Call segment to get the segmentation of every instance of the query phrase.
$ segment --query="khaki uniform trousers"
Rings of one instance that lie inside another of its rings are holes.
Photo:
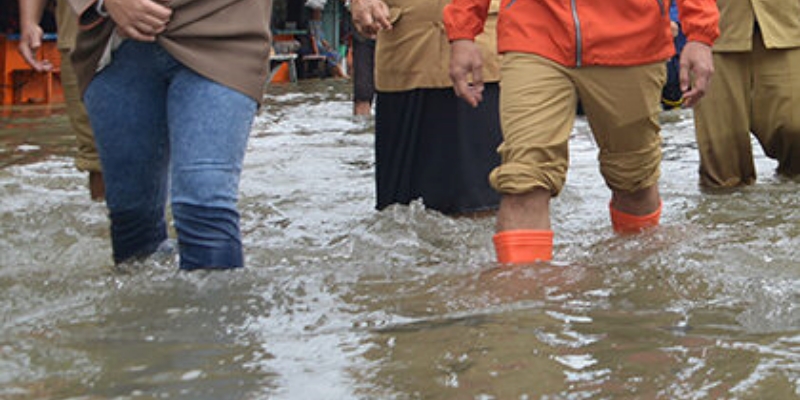
[[[74,39],[78,32],[77,18],[69,5],[68,1],[62,0],[57,2],[57,26],[59,39],[58,46],[61,59],[60,76],[65,99],[67,115],[76,138],[78,147],[75,164],[79,170],[90,172],[101,172],[101,167],[89,119],[81,98],[76,76],[70,60],[70,53],[74,45]]]
[[[506,53],[502,59],[501,72],[501,122],[504,141],[498,148],[503,163],[490,173],[490,182],[497,191],[508,194],[522,194],[537,188],[548,189],[554,197],[561,191],[566,179],[568,163],[568,141],[573,128],[579,98],[599,150],[600,171],[608,187],[615,191],[632,192],[656,185],[660,176],[661,144],[659,119],[661,91],[666,79],[666,64],[662,62],[638,66],[622,67],[593,66],[578,68],[568,68],[537,55],[522,53]]]
[[[800,175],[800,48],[767,50],[764,46],[761,35],[756,33],[753,37],[752,52],[714,52],[715,73],[706,96],[695,108],[694,114],[697,140],[700,157],[700,183],[709,187],[730,187],[751,184],[756,180],[750,133],[754,134],[767,156],[778,161],[777,173],[789,175]]]

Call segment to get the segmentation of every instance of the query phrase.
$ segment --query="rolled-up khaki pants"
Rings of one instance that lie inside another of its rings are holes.
[[[565,182],[568,164],[568,140],[574,124],[578,98],[581,102],[599,150],[600,171],[609,187],[614,191],[633,192],[656,184],[660,176],[661,147],[659,119],[661,91],[666,79],[665,63],[620,67],[593,66],[577,68],[567,68],[537,55],[522,53],[506,53],[502,60],[500,109],[504,141],[498,149],[503,162],[489,175],[492,186],[501,193],[518,194],[529,192],[535,188],[548,189],[554,197],[561,191]]]

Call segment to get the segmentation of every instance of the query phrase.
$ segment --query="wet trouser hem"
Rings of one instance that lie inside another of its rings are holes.
[[[135,241],[129,241],[123,245],[117,242],[114,247],[114,253],[113,257],[116,264],[131,260],[145,258],[151,255],[157,251],[159,247],[167,238],[166,230],[164,229],[149,235],[142,235],[137,237]]]
[[[211,248],[203,246],[180,244],[180,269],[188,271],[202,269],[209,269],[220,270],[240,268],[244,267],[243,256],[239,243],[231,243],[223,248]]]

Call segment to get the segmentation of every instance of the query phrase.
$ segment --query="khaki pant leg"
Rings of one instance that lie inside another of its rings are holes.
[[[750,132],[750,111],[752,100],[750,95],[751,67],[751,52],[740,53],[714,53],[715,73],[705,96],[694,108],[695,130],[700,159],[700,184],[711,187],[731,187],[750,184],[755,181],[756,175],[753,159]]]
[[[600,170],[608,187],[615,191],[632,192],[651,187],[657,184],[660,176],[661,148],[660,127],[658,118],[661,111],[661,92],[666,79],[666,65],[661,62],[646,65],[626,67],[588,67],[575,70],[576,82],[580,99],[593,134],[600,150],[599,156]]]
[[[565,182],[568,164],[568,139],[574,123],[577,105],[575,90],[567,70],[556,63],[535,55],[520,53],[506,53],[503,58],[501,68],[500,114],[504,141],[498,148],[502,163],[490,173],[490,183],[499,193],[516,194],[527,193],[536,188],[548,189],[554,197],[560,192]]]
[[[87,113],[82,102],[76,76],[70,60],[70,51],[74,46],[75,38],[78,33],[78,18],[71,8],[67,1],[58,1],[56,7],[56,13],[58,33],[58,44],[61,60],[61,83],[64,93],[67,112],[71,127],[76,136],[78,150],[75,161],[76,167],[82,171],[100,171],[100,163]]]
[[[753,59],[754,66],[753,111],[752,117],[753,125],[753,132],[761,144],[766,155],[778,161],[778,172],[787,175],[800,175],[800,48],[766,50],[760,39],[754,42]]]
[[[76,136],[78,149],[75,161],[75,165],[79,170],[97,172],[101,171],[99,157],[97,152],[93,134],[88,116],[80,96],[80,92],[75,74],[69,59],[69,51],[65,50],[60,50],[61,58],[61,82],[64,93],[67,112],[72,129]]]

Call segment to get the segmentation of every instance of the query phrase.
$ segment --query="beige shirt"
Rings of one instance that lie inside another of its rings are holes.
[[[453,87],[449,74],[450,47],[442,19],[442,10],[451,0],[384,0],[389,7],[393,26],[391,30],[380,32],[377,37],[375,59],[375,85],[377,90],[387,92],[405,91],[420,88],[442,88]],[[475,39],[482,48],[484,65],[483,78],[485,82],[499,82],[499,57],[496,50],[496,18],[500,0],[492,0],[492,4],[484,32]]]
[[[269,70],[271,0],[170,0],[169,5],[174,12],[165,32],[158,36],[157,42],[174,57],[190,69],[214,81],[250,96],[257,102],[261,102]],[[96,70],[114,29],[114,24],[110,19],[96,20],[92,18],[95,0],[70,0],[73,8],[81,17],[81,30],[78,35],[72,59],[82,92],[89,83]]]
[[[800,1],[796,0],[717,0],[720,13],[720,35],[713,47],[714,51],[723,52],[750,51],[752,46],[752,38],[755,22],[758,22],[766,48],[771,49],[778,49],[800,47]]]

